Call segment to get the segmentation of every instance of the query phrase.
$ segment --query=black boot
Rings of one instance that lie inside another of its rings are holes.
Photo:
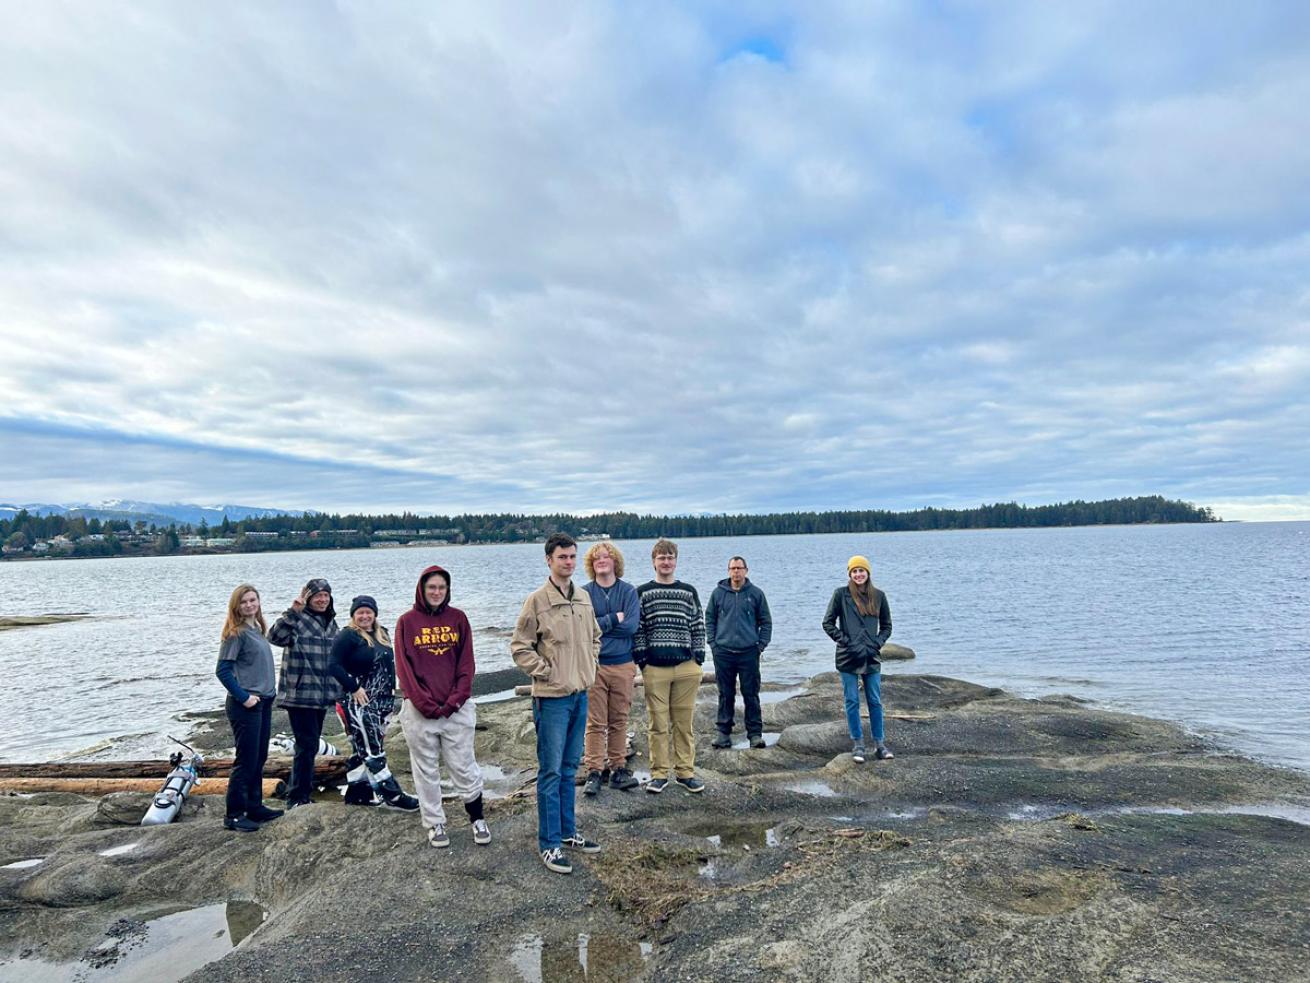
[[[379,804],[374,795],[372,786],[366,780],[351,782],[347,786],[344,801],[346,805],[374,806]]]
[[[403,791],[394,777],[390,777],[380,783],[377,790],[381,796],[384,807],[401,811],[412,812],[419,810],[419,801],[413,796],[409,795]]]
[[[637,787],[639,782],[630,770],[625,767],[617,768],[612,774],[610,781],[610,787],[617,790],[628,790]]]
[[[602,785],[601,772],[593,770],[589,772],[585,784],[584,791],[584,795],[590,796],[594,796],[598,794]]]

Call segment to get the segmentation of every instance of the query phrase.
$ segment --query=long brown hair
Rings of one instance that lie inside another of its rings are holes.
[[[247,621],[240,615],[239,608],[241,600],[246,593],[253,592],[260,598],[258,590],[251,584],[240,584],[232,593],[229,600],[226,621],[222,630],[221,640],[225,641],[239,634],[241,630],[247,626]],[[267,624],[263,614],[261,600],[261,606],[255,618],[260,630],[261,635],[267,635]]]
[[[867,579],[863,585],[858,585],[851,578],[848,582],[848,588],[859,614],[863,617],[880,614],[880,612],[874,603],[874,595],[871,579]]]

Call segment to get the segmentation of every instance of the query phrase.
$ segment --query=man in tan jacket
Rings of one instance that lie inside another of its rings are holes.
[[[546,540],[545,551],[549,574],[546,583],[525,599],[510,644],[514,662],[532,677],[533,717],[537,734],[538,774],[537,779],[538,847],[542,861],[553,872],[568,874],[573,868],[563,848],[577,849],[585,853],[599,853],[600,846],[578,833],[575,816],[575,778],[581,757],[587,712],[587,692],[595,677],[602,635],[587,590],[574,588],[571,578],[578,562],[576,540],[564,533],[554,533]]]

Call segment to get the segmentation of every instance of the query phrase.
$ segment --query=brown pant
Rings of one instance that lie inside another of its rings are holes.
[[[588,711],[584,741],[584,766],[587,771],[601,771],[606,768],[617,769],[626,766],[627,727],[634,689],[635,663],[629,662],[617,665],[599,665],[594,682],[588,691]]]
[[[649,741],[652,778],[686,778],[694,775],[695,748],[692,717],[703,671],[699,665],[690,660],[671,667],[646,666],[642,673],[649,720]],[[671,774],[669,747],[670,730],[672,735],[673,768]]]

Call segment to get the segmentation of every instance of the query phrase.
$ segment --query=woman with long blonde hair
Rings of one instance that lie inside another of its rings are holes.
[[[226,620],[222,630],[216,675],[228,692],[224,707],[234,735],[235,759],[228,783],[224,824],[227,829],[245,832],[257,831],[261,823],[278,818],[283,811],[264,807],[262,800],[262,774],[268,751],[276,678],[271,647],[266,637],[267,629],[258,592],[251,584],[241,584],[230,595]]]
[[[359,595],[352,600],[349,623],[335,638],[331,652],[330,672],[346,694],[337,704],[337,713],[351,741],[353,752],[347,766],[346,804],[370,806],[379,804],[397,810],[413,812],[419,809],[419,800],[403,791],[388,766],[384,742],[387,727],[396,703],[394,696],[396,676],[394,651],[391,636],[378,618],[378,604],[371,595]]]
[[[853,742],[852,755],[855,763],[864,763],[866,755],[861,719],[861,688],[868,706],[871,734],[875,744],[875,757],[880,760],[892,759],[893,755],[884,742],[884,718],[880,687],[880,651],[893,630],[886,594],[871,583],[871,567],[866,557],[856,555],[847,562],[848,582],[834,591],[823,621],[823,629],[836,643],[836,667],[841,676],[849,734]]]

